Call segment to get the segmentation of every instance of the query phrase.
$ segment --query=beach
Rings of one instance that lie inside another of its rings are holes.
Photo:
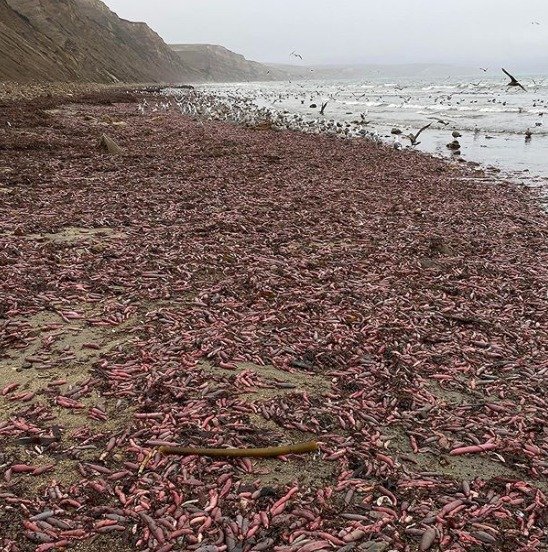
[[[198,90],[216,95],[220,101],[227,98],[243,101],[282,114],[289,120],[296,114],[302,127],[311,122],[323,124],[333,121],[342,125],[342,130],[354,134],[359,130],[376,136],[392,146],[395,139],[404,147],[412,147],[439,157],[455,158],[455,150],[446,146],[453,141],[452,131],[457,131],[460,148],[457,155],[468,161],[479,162],[482,166],[495,168],[508,178],[536,187],[547,189],[548,173],[545,152],[548,145],[548,136],[544,122],[544,113],[548,111],[548,87],[542,74],[523,77],[528,91],[506,87],[504,73],[490,72],[481,76],[391,77],[378,75],[360,79],[298,81],[270,83],[266,82],[217,83],[197,86]],[[427,125],[413,147],[408,137]],[[320,109],[325,102],[326,108],[322,116]],[[525,139],[526,132],[530,132],[529,138]]]
[[[548,314],[548,223],[536,190],[494,178],[477,167],[372,142],[212,121],[182,115],[174,105],[141,114],[139,104],[163,101],[134,90],[101,91],[3,101],[0,112],[0,500],[0,547],[9,552],[52,549],[97,550],[302,551],[476,550],[537,551],[546,550],[548,475]],[[161,455],[158,446],[265,447],[314,440],[318,440],[321,453],[275,459],[218,459]],[[98,148],[103,133],[116,141],[124,153],[113,156]]]

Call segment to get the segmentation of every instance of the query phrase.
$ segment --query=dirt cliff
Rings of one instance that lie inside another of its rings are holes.
[[[78,82],[82,83],[193,82],[278,80],[287,78],[288,72],[252,61],[221,46],[197,44],[181,44],[169,46],[145,23],[127,21],[119,17],[100,0],[0,0],[0,81],[35,82]]]
[[[178,54],[185,67],[192,68],[198,75],[196,81],[201,82],[261,81],[280,80],[287,78],[287,72],[253,61],[247,60],[244,56],[231,51],[222,46],[207,44],[171,44],[171,48]]]
[[[32,80],[102,82],[154,82],[167,81],[176,82],[190,80],[197,77],[164,42],[161,38],[144,23],[134,23],[120,18],[99,0],[0,0],[0,80],[11,80],[26,81]]]

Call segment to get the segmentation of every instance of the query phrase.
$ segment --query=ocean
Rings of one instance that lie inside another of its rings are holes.
[[[432,122],[430,127],[422,132],[415,148],[443,157],[455,157],[447,145],[454,140],[452,132],[459,132],[460,155],[464,160],[477,162],[484,166],[499,169],[504,175],[533,186],[545,186],[548,182],[548,77],[540,75],[519,78],[526,90],[516,87],[507,87],[508,78],[502,74],[482,77],[415,80],[407,78],[371,78],[353,81],[254,82],[198,85],[197,89],[227,99],[238,100],[286,114],[299,114],[305,120],[331,119],[344,124],[356,121],[366,122],[363,127],[389,143],[399,140],[404,148],[412,143],[405,137]],[[403,131],[398,139],[392,133],[393,128]],[[319,110],[324,102],[328,102],[323,117]],[[526,139],[528,129],[532,135]]]

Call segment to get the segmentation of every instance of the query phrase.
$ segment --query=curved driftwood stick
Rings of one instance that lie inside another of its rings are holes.
[[[240,449],[236,448],[232,449],[214,448],[192,448],[173,446],[159,446],[159,452],[166,455],[193,455],[213,457],[220,457],[239,458],[243,457],[260,458],[269,458],[291,454],[301,454],[318,451],[319,447],[317,441],[311,441],[298,444],[275,447],[261,448]]]

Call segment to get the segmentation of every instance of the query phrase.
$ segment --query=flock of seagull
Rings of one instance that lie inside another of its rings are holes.
[[[223,97],[194,90],[186,90],[182,91],[171,89],[166,100],[150,104],[146,100],[138,105],[138,111],[142,116],[148,112],[158,112],[177,109],[181,114],[201,119],[228,122],[254,127],[266,127],[278,130],[291,130],[317,134],[325,134],[347,138],[368,138],[380,144],[383,140],[377,131],[371,131],[365,128],[368,123],[362,113],[360,119],[350,123],[345,123],[331,119],[327,119],[323,115],[328,102],[324,102],[320,109],[321,116],[312,120],[308,120],[300,114],[294,114],[287,111],[278,111],[271,108],[257,106],[253,100],[247,97],[235,95]]]
[[[203,119],[230,122],[250,126],[267,126],[274,129],[285,129],[317,134],[325,134],[347,138],[367,138],[377,143],[385,141],[378,131],[370,129],[367,110],[351,121],[340,121],[328,116],[329,101],[337,98],[333,95],[326,101],[318,102],[311,95],[309,108],[317,112],[317,116],[310,118],[305,115],[291,112],[285,109],[276,109],[275,103],[281,104],[291,96],[291,92],[281,93],[270,99],[270,106],[261,106],[252,98],[236,91],[223,95],[190,89],[170,89],[165,100],[151,105],[145,102],[138,105],[139,113],[144,114],[149,110],[153,111],[176,109],[182,114]],[[434,118],[415,132],[404,134],[400,129],[392,128],[393,148],[399,150],[405,147],[400,138],[409,140],[407,147],[414,147],[420,144],[419,136],[435,123],[439,124],[443,129],[451,124],[439,118]],[[460,132],[454,128],[451,133],[452,140],[447,143],[447,149],[457,156],[461,154]],[[503,68],[502,71],[511,79],[506,86],[527,91],[520,81]],[[431,99],[436,103],[444,105],[451,100],[455,92],[443,94]],[[303,90],[300,96],[294,93],[293,98],[299,97],[301,104],[306,105],[306,95],[311,90],[305,90],[303,85],[297,83]],[[533,135],[529,128],[525,132],[525,140],[530,141]],[[409,102],[412,98],[400,96],[402,100],[402,106]],[[368,92],[358,95],[352,93],[353,98],[362,99]],[[302,59],[301,55],[294,51],[289,55]],[[506,106],[505,101],[499,102]],[[537,126],[543,125],[538,121]],[[460,100],[455,103],[460,105]],[[499,100],[493,99],[493,103]]]

